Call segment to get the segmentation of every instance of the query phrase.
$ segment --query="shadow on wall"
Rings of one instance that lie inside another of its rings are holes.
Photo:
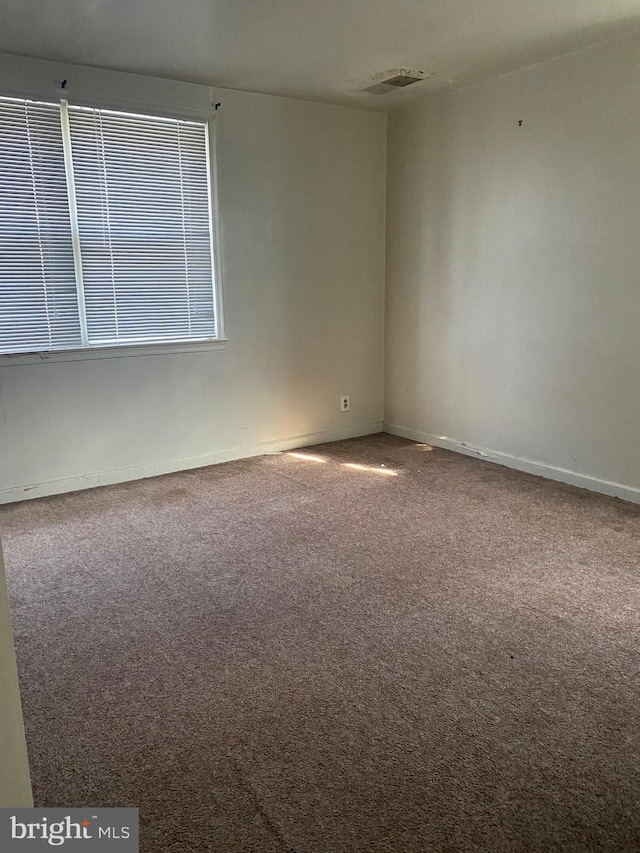
[[[640,122],[636,94],[640,37],[635,35],[580,51],[440,97],[393,116],[390,121],[388,215],[386,359],[386,424],[424,436],[436,436],[537,464],[635,488],[640,484],[635,432],[640,418],[640,397],[634,392],[640,361],[637,326],[640,315],[640,291],[637,286],[640,249],[635,223],[640,196]]]

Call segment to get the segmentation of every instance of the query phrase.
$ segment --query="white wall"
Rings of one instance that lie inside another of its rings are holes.
[[[60,97],[59,80],[67,79],[69,100],[151,110],[208,109],[211,99],[223,104],[216,115],[225,318],[228,341],[224,349],[66,361],[15,357],[0,359],[0,502],[85,487],[258,453],[271,449],[381,430],[383,398],[384,215],[386,120],[381,114],[57,64],[6,56],[0,58],[0,82],[3,92],[45,98]],[[339,396],[351,394],[351,413],[339,413]]]
[[[498,78],[413,107],[390,118],[388,153],[386,368],[386,425],[390,431],[469,452],[469,447],[482,448],[500,462],[640,501],[640,115],[640,38],[633,35]]]
[[[0,807],[32,807],[32,798],[26,747],[10,616],[1,546],[0,544],[0,730],[1,736],[0,769]]]

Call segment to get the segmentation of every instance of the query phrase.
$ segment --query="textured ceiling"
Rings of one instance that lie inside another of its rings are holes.
[[[0,52],[95,66],[207,84],[389,111],[434,93],[469,84],[640,29],[640,0],[387,0],[115,0],[3,0]],[[422,69],[429,79],[402,90],[382,97],[362,92],[379,73],[398,68]]]

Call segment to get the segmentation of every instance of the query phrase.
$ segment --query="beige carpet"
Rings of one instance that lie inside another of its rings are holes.
[[[382,435],[310,448],[315,460],[286,453],[0,508],[36,803],[43,806],[139,806],[144,851],[350,853],[354,851],[537,851],[640,851],[640,571],[640,508],[457,455]]]

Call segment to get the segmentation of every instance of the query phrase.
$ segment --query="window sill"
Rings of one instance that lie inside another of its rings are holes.
[[[223,337],[215,340],[148,344],[130,344],[130,345],[95,347],[72,350],[47,351],[28,353],[0,354],[0,367],[56,362],[85,361],[99,359],[143,357],[182,353],[205,352],[224,349],[228,339]]]

